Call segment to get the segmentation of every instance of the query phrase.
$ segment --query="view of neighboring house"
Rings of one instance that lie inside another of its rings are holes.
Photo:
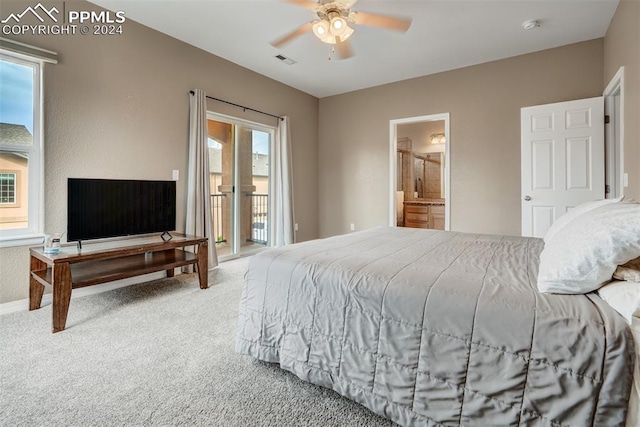
[[[0,123],[0,145],[17,146],[16,151],[0,151],[0,229],[19,228],[26,226],[28,218],[28,154],[20,151],[18,147],[31,146],[34,138],[24,125],[5,123]]]

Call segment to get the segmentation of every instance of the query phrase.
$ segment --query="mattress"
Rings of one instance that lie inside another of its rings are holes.
[[[535,287],[539,255],[544,245],[540,239],[387,227],[379,228],[272,249],[252,257],[245,279],[236,338],[236,352],[275,363],[306,381],[327,387],[402,425],[547,425],[552,426],[623,425],[626,417],[634,362],[633,338],[626,322],[596,295],[562,295],[540,294]]]

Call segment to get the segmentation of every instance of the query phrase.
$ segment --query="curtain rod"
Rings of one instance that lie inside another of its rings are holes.
[[[246,111],[247,110],[251,111],[268,116],[276,118],[280,120],[284,120],[284,118],[279,116],[268,113],[248,107],[234,103],[228,101],[213,97],[209,96],[206,96],[206,98],[216,101],[228,104],[236,107],[241,108]],[[193,95],[195,94],[194,91],[190,91],[190,94]]]

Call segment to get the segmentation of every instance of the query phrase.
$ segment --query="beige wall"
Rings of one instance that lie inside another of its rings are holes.
[[[603,64],[603,39],[590,41],[507,59],[321,99],[319,133],[320,236],[324,237],[349,232],[349,223],[355,223],[356,230],[389,224],[389,120],[450,112],[451,182],[451,229],[461,231],[520,235],[520,107],[598,96],[602,94]]]
[[[626,196],[640,200],[640,3],[636,0],[622,0],[613,18],[604,40],[604,86],[606,87],[621,66],[625,66],[624,79],[624,156],[625,170],[628,174],[629,186],[623,190]]]
[[[126,21],[122,36],[67,35],[49,36],[10,36],[16,40],[58,52],[59,64],[45,66],[45,232],[60,232],[66,230],[66,185],[68,177],[122,178],[137,179],[171,179],[173,169],[180,169],[181,179],[178,185],[178,230],[184,230],[188,144],[188,90],[195,88],[204,89],[208,94],[275,114],[291,116],[291,126],[296,220],[299,224],[298,240],[306,240],[318,237],[317,149],[318,133],[318,99],[131,21]],[[28,294],[28,250],[24,248],[0,249],[0,303],[26,298]],[[25,1],[2,1],[2,16],[24,10]],[[78,10],[99,10],[98,6],[85,2],[66,1],[66,6]],[[252,120],[266,121],[262,116],[244,114],[238,109],[225,111]],[[222,111],[220,103],[210,103],[211,108]],[[43,1],[44,6],[60,3]],[[276,125],[275,119],[269,119],[270,125]]]

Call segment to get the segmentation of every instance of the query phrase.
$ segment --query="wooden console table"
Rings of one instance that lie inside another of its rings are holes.
[[[53,287],[53,333],[62,331],[65,327],[72,289],[79,288],[165,270],[168,277],[173,277],[175,268],[188,265],[195,265],[198,273],[200,288],[204,289],[208,288],[208,238],[191,236],[174,233],[172,240],[164,242],[159,234],[139,236],[84,244],[80,251],[75,244],[64,244],[58,254],[45,254],[43,247],[30,248],[30,310],[35,310],[40,308],[45,285]],[[185,249],[191,246],[197,247],[197,253],[190,252]]]

